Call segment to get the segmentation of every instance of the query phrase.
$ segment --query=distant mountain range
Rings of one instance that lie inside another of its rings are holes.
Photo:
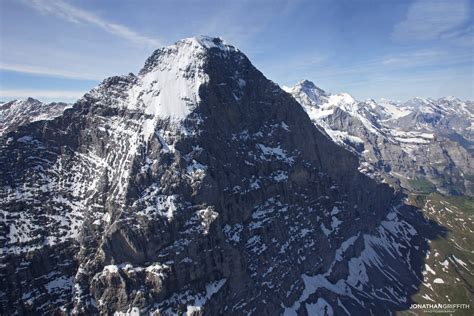
[[[472,157],[474,150],[474,102],[461,100],[454,97],[441,98],[437,100],[417,98],[401,103],[385,100],[378,101],[373,100],[357,101],[347,93],[335,94],[327,93],[309,81],[304,80],[288,91],[304,108],[314,123],[327,133],[331,139],[356,153],[360,158],[360,171],[382,178],[393,185],[400,185],[410,191],[437,191],[447,194],[461,194],[474,195],[474,168]]]
[[[61,115],[64,110],[72,106],[71,104],[57,102],[46,104],[31,97],[23,100],[15,100],[8,102],[0,102],[0,135],[14,130],[20,126],[26,125],[31,122],[49,120]]]

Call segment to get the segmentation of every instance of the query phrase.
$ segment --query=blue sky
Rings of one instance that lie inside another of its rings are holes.
[[[201,34],[221,37],[227,42],[240,48],[265,75],[282,86],[291,86],[301,79],[309,79],[328,92],[347,92],[360,99],[385,97],[396,100],[405,100],[416,96],[437,98],[443,96],[454,95],[464,99],[474,99],[474,16],[472,0],[286,0],[184,1],[80,0],[0,0],[0,99],[5,100],[30,96],[46,101],[58,100],[72,102],[108,76],[132,72],[137,73],[148,56],[158,47],[171,44],[179,39]]]

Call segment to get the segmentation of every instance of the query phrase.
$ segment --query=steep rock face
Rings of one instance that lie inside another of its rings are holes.
[[[328,94],[305,79],[289,91],[304,108],[315,124],[321,127],[333,140],[359,155],[361,159],[360,169],[366,173],[395,185],[399,184],[412,191],[438,189],[441,193],[474,195],[473,179],[474,168],[472,164],[474,140],[472,135],[474,112],[471,101],[464,102],[456,98],[449,97],[436,100],[416,98],[401,104],[385,100],[378,102],[371,100],[361,102],[354,100],[349,94]]]
[[[48,122],[34,122],[0,138],[1,185],[0,206],[2,210],[1,303],[2,313],[111,313],[136,311],[166,314],[177,313],[287,315],[311,313],[320,308],[340,312],[385,314],[408,306],[410,297],[421,281],[422,257],[427,248],[426,240],[441,232],[421,217],[417,210],[401,204],[401,199],[386,185],[379,184],[359,172],[357,158],[333,142],[317,129],[297,102],[259,72],[240,51],[216,38],[200,37],[179,41],[174,45],[157,50],[146,62],[139,74],[109,78],[81,99],[61,116]]]
[[[43,120],[48,120],[61,115],[63,111],[72,106],[69,104],[60,102],[56,103],[56,102],[45,104],[38,100],[32,98],[28,98],[24,100],[16,100],[0,104],[0,135],[11,131],[15,129],[19,126],[25,125],[31,122]]]

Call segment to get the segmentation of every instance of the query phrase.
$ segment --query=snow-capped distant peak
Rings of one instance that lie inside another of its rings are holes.
[[[8,110],[13,113],[13,112],[24,111],[30,111],[34,109],[40,108],[43,104],[42,102],[36,99],[29,97],[25,99],[14,100],[7,102],[3,103],[0,109],[1,110]]]
[[[404,103],[405,105],[409,105],[414,107],[418,107],[427,105],[435,103],[433,102],[435,101],[429,98],[415,97],[411,99]]]
[[[317,107],[326,100],[323,99],[328,96],[325,91],[316,86],[314,83],[308,80],[302,80],[291,89],[290,89],[289,93],[291,93],[298,102],[307,106],[315,106]]]
[[[36,99],[31,97],[27,97],[29,98],[15,100],[11,101],[12,103],[25,105],[28,104],[38,104],[42,102]]]
[[[326,95],[326,92],[322,89],[316,86],[312,81],[306,80],[302,80],[292,89],[300,89],[305,91],[314,93],[314,94],[319,96],[322,95]]]
[[[334,94],[330,95],[328,104],[329,103],[333,105],[353,105],[356,101],[350,94],[346,93],[341,93],[337,94]]]
[[[443,97],[439,99],[438,98],[438,102],[443,102],[456,103],[456,104],[464,102],[462,100],[454,96],[446,96],[448,97]]]
[[[302,87],[313,89],[317,88],[317,86],[311,81],[304,79],[298,82],[297,86],[301,86]]]
[[[308,80],[302,80],[296,85],[292,88],[290,92],[299,103],[305,106],[314,106],[318,107],[322,106],[326,107],[335,106],[341,106],[347,109],[353,108],[357,103],[357,102],[350,94],[346,93],[331,94],[318,87],[312,82]]]
[[[31,122],[45,120],[49,120],[61,115],[65,109],[66,109],[72,106],[66,103],[57,102],[46,104],[34,98],[29,97],[25,99],[11,101],[0,104],[0,135],[13,130],[20,126],[25,125]]]
[[[408,115],[412,112],[412,110],[408,108],[401,106],[400,102],[382,98],[377,103],[378,107],[380,108],[384,115],[384,119],[387,120],[395,120]]]

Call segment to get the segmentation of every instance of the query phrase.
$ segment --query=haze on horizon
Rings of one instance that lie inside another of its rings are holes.
[[[365,0],[309,1],[305,0],[209,1],[101,1],[87,0],[76,2],[69,0],[3,0],[0,4],[0,101],[31,96],[44,101],[60,101],[73,102],[108,76],[138,72],[147,57],[158,47],[169,45],[182,38],[203,34],[222,37],[226,42],[240,48],[268,78],[283,86],[292,86],[301,79],[309,79],[327,92],[348,92],[358,99],[379,98],[405,100],[415,97],[439,97],[453,95],[463,99],[474,99],[474,56],[473,6],[469,0],[450,1],[446,0],[387,0],[375,1]]]

